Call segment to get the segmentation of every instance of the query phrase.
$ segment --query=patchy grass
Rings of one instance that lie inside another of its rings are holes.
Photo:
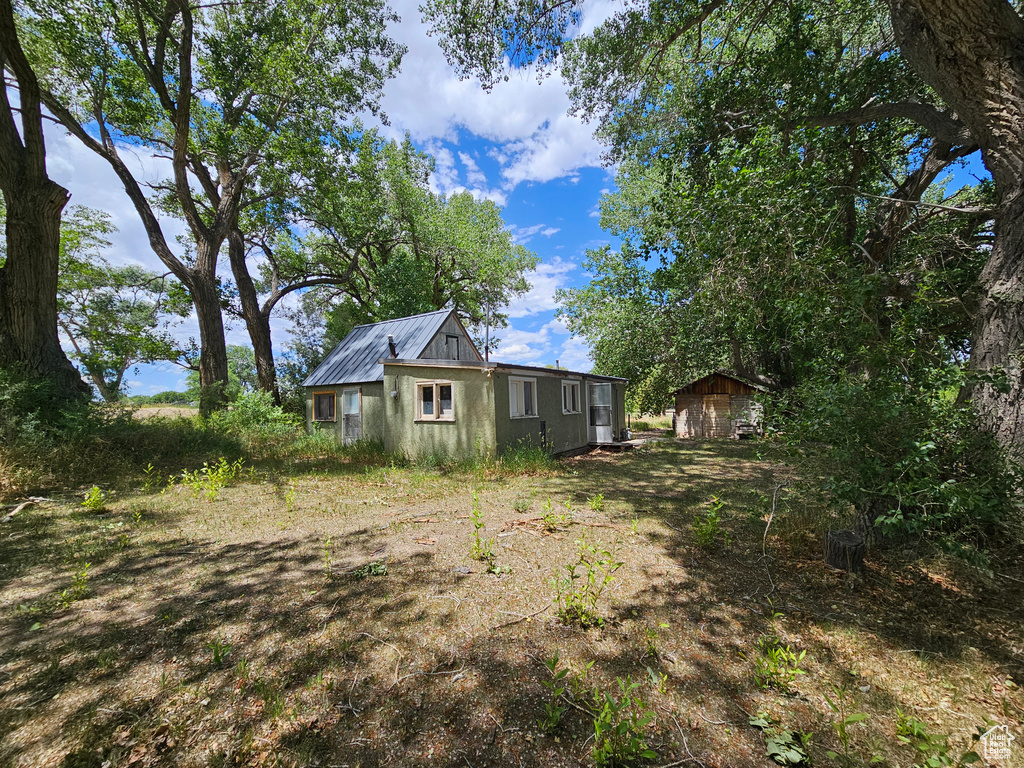
[[[995,553],[998,576],[986,577],[950,560],[870,553],[868,576],[854,580],[822,566],[819,542],[795,527],[764,527],[786,469],[758,460],[751,444],[666,442],[630,454],[591,454],[521,473],[492,466],[433,467],[303,456],[236,477],[211,498],[180,483],[122,490],[104,500],[104,512],[87,511],[73,495],[24,510],[0,527],[0,766],[281,765],[570,766],[594,764],[595,716],[609,724],[612,704],[636,725],[638,742],[659,755],[652,765],[765,766],[765,729],[748,724],[752,716],[781,730],[814,734],[806,748],[817,765],[837,765],[827,751],[904,767],[921,758],[897,737],[911,716],[949,739],[954,759],[970,745],[970,734],[987,719],[1012,726],[1021,755],[1024,665],[1024,583],[1013,553]],[[580,559],[579,539],[622,562],[595,604],[602,624],[583,630],[557,621],[554,580]],[[785,686],[760,686],[755,676],[758,648],[791,648],[804,674],[787,676]],[[712,496],[722,501],[717,545],[699,548],[692,522],[710,509]],[[472,557],[474,493],[485,538],[494,540],[494,574]],[[845,748],[832,725],[857,712],[869,716],[849,728]],[[568,669],[553,702],[552,669]],[[545,525],[544,510],[558,511],[557,525]]]

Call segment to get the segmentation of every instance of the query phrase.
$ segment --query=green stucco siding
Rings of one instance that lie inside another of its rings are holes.
[[[349,385],[336,385],[310,388],[306,388],[306,420],[307,430],[328,430],[334,433],[338,441],[342,443],[342,393],[345,389],[356,388],[361,391],[362,440],[384,441],[384,388],[381,381],[361,384]],[[336,422],[312,422],[313,393],[328,392],[335,391]]]
[[[588,444],[586,413],[562,414],[562,376],[524,373],[520,374],[494,373],[495,407],[498,451],[504,451],[521,443],[546,447],[551,453],[559,453],[583,447]],[[510,379],[535,379],[537,390],[537,417],[512,417],[510,413]],[[570,379],[581,384],[581,398],[585,393],[584,382],[579,379]]]
[[[386,364],[383,386],[384,398],[385,450],[402,453],[413,459],[431,456],[469,457],[483,455],[494,455],[496,449],[493,384],[487,374],[479,368],[454,368],[430,366],[390,366]],[[417,382],[446,381],[452,384],[454,421],[416,421]],[[398,392],[397,397],[392,397],[391,392]]]

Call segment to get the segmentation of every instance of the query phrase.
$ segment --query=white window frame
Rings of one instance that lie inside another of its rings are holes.
[[[537,378],[509,377],[509,402],[510,418],[516,419],[531,418],[538,418]],[[530,386],[531,396],[528,406],[533,412],[528,414],[525,393],[527,382]],[[524,406],[521,413],[516,411],[519,404]]]
[[[337,392],[334,390],[328,390],[324,391],[314,391],[312,394],[312,408],[311,421],[321,423],[332,423],[337,422]],[[316,405],[318,396],[330,395],[333,401],[332,410],[333,418],[325,419],[321,419],[317,418],[317,410]]]
[[[420,422],[455,422],[454,393],[454,388],[452,380],[428,380],[426,381],[417,381],[415,387],[416,410],[415,421]],[[422,414],[422,389],[432,388],[432,397],[434,405],[434,414]],[[440,404],[440,388],[446,386],[451,389],[451,411],[447,414],[442,414]]]
[[[562,413],[565,415],[574,415],[581,414],[583,411],[581,396],[581,381],[577,380],[562,380]],[[576,410],[571,409],[572,397],[569,398],[570,407],[566,409],[566,391],[575,391],[575,398]]]

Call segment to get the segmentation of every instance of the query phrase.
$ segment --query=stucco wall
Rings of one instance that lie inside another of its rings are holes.
[[[468,457],[479,455],[494,455],[496,451],[493,386],[490,378],[480,368],[452,368],[424,366],[390,366],[386,364],[383,386],[384,398],[385,449],[389,451],[400,452],[414,459],[434,455]],[[416,382],[442,380],[452,382],[454,421],[416,421]],[[396,398],[391,397],[392,390],[399,392]]]
[[[498,451],[504,451],[522,442],[534,445],[544,445],[554,454],[582,447],[588,444],[585,379],[569,379],[580,383],[581,414],[562,414],[562,376],[537,372],[510,373],[506,372],[494,372],[495,416]],[[510,414],[509,378],[536,379],[538,416],[513,418]],[[546,442],[542,441],[541,422],[545,424]]]
[[[384,440],[384,389],[381,381],[357,385],[341,385],[306,388],[306,422],[307,430],[315,429],[332,431],[340,443],[342,439],[342,393],[344,389],[357,388],[361,390],[362,426],[363,439],[379,441]],[[335,391],[335,402],[336,422],[312,422],[312,409],[313,393]]]

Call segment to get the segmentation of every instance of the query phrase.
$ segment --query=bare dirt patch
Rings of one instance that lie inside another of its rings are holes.
[[[134,418],[143,419],[160,417],[167,418],[190,418],[198,415],[198,409],[186,406],[172,406],[161,405],[157,406],[142,406],[133,412]]]
[[[761,711],[786,728],[814,733],[808,750],[819,765],[833,764],[825,751],[840,749],[825,698],[842,691],[848,711],[870,714],[852,730],[856,755],[905,766],[921,758],[897,739],[898,709],[950,738],[956,757],[970,745],[970,733],[986,719],[1010,725],[1022,745],[1024,626],[1019,562],[1003,558],[996,570],[1012,578],[986,577],[949,560],[869,553],[869,574],[855,581],[822,565],[818,542],[794,533],[781,540],[764,527],[780,468],[760,460],[750,444],[667,442],[626,454],[596,454],[565,460],[554,473],[508,478],[482,471],[456,472],[355,464],[301,473],[258,472],[209,499],[180,485],[121,498],[102,514],[84,512],[75,500],[31,509],[0,528],[0,766],[307,765],[573,766],[594,764],[593,690],[615,693],[627,675],[654,719],[642,732],[661,765],[768,766],[762,733],[747,721]],[[558,621],[553,582],[577,559],[578,539],[609,550],[622,565],[597,605],[605,624],[585,630]],[[757,639],[766,633],[807,654],[790,693],[760,688],[754,678]],[[571,670],[570,705],[559,726],[547,734],[537,724],[551,698],[544,663],[556,654]],[[712,495],[722,499],[724,520],[713,547],[695,547],[694,514],[706,512]],[[470,556],[475,503],[485,523],[480,536],[492,542],[497,574]]]

